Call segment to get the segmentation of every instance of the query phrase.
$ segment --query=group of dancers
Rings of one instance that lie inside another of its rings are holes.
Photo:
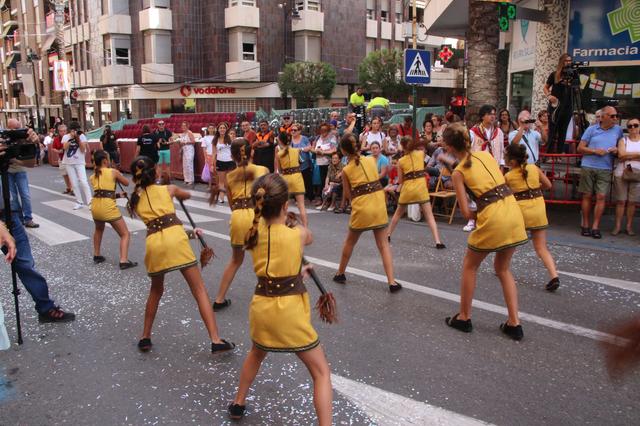
[[[294,352],[308,368],[314,383],[314,403],[320,426],[331,424],[332,392],[329,367],[311,320],[309,297],[303,283],[303,250],[313,241],[303,201],[304,183],[300,169],[298,149],[291,147],[291,135],[280,131],[276,159],[277,174],[253,164],[251,143],[242,138],[232,139],[230,149],[236,168],[227,175],[227,195],[232,210],[229,227],[232,255],[224,270],[215,300],[211,303],[186,232],[176,214],[173,199],[186,200],[191,194],[176,186],[163,184],[156,166],[149,157],[137,157],[130,166],[135,187],[129,201],[129,212],[143,220],[147,228],[145,265],[152,284],[145,309],[144,326],[138,347],[143,353],[152,349],[151,330],[163,292],[165,273],[180,270],[195,299],[211,340],[212,354],[233,350],[236,345],[220,337],[214,313],[232,304],[226,295],[247,251],[251,253],[257,282],[249,310],[250,334],[253,344],[243,365],[236,397],[228,407],[230,418],[244,417],[248,390],[268,352]],[[461,212],[466,219],[476,219],[477,227],[470,235],[463,263],[460,310],[445,323],[459,331],[472,332],[471,306],[478,268],[489,253],[496,252],[495,271],[502,285],[509,316],[499,329],[516,341],[524,336],[518,316],[517,288],[509,267],[515,247],[528,242],[527,229],[532,233],[535,248],[552,278],[545,288],[553,292],[559,285],[555,264],[546,246],[545,229],[548,225],[542,193],[551,183],[534,164],[528,164],[525,146],[509,145],[505,158],[512,170],[504,176],[496,160],[487,152],[470,152],[469,130],[461,124],[453,124],[444,131],[444,141],[448,152],[458,159],[452,177]],[[387,278],[389,292],[396,293],[403,287],[395,280],[390,242],[393,231],[407,204],[420,204],[438,249],[444,249],[431,209],[425,171],[424,154],[409,136],[402,137],[404,156],[399,162],[399,207],[389,228],[385,197],[374,158],[360,155],[360,141],[348,132],[340,139],[339,150],[348,160],[342,174],[344,195],[351,204],[351,215],[338,269],[333,278],[336,283],[346,284],[345,272],[354,248],[363,232],[372,230]],[[116,204],[116,184],[128,186],[128,180],[109,165],[108,155],[103,151],[93,153],[96,174],[90,179],[95,191],[92,211],[96,228],[94,239],[94,261],[101,262],[100,245],[105,224],[109,222],[120,237],[120,267],[136,266],[127,257],[129,233]],[[295,200],[300,213],[300,223],[294,226],[286,221],[291,197]],[[476,210],[471,209],[471,200],[475,201]]]

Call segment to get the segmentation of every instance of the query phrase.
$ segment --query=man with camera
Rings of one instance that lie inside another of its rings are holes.
[[[542,143],[542,137],[540,133],[534,129],[534,124],[536,120],[532,118],[529,111],[523,110],[518,114],[518,129],[510,132],[508,136],[509,143],[525,145],[527,150],[528,158],[527,162],[533,164],[539,163],[539,148]]]
[[[48,286],[44,277],[36,269],[28,237],[21,220],[22,212],[16,199],[12,194],[10,203],[11,213],[11,224],[10,231],[15,243],[15,250],[9,239],[0,232],[0,243],[8,261],[14,255],[13,264],[17,274],[24,286],[30,294],[35,303],[35,308],[38,313],[39,322],[45,323],[56,322],[66,322],[73,321],[75,317],[74,313],[64,311],[55,305],[54,301],[50,299]],[[31,128],[26,131],[27,141],[0,140],[0,162],[8,161],[12,163],[20,161],[14,158],[5,158],[13,156],[14,152],[23,150],[9,149],[10,145],[24,145],[28,143],[38,143],[38,136]],[[7,125],[15,130],[21,126],[17,120],[10,120]],[[4,201],[0,196],[0,217],[4,218]],[[26,166],[34,165],[34,158],[21,163]]]
[[[24,165],[18,162],[11,162],[8,169],[9,175],[9,186],[11,194],[12,206],[12,210],[17,210],[21,212],[21,223],[28,228],[37,228],[40,226],[33,221],[32,212],[31,199],[27,174],[25,165],[29,167],[33,167],[37,164],[35,158]],[[16,119],[10,118],[7,123],[7,128],[12,131],[21,127],[20,122]],[[35,143],[40,143],[37,139]]]

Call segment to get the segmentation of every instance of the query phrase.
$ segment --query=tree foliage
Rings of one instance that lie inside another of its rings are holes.
[[[317,99],[321,96],[327,99],[331,97],[336,84],[336,73],[331,65],[323,62],[319,63],[309,62],[297,62],[286,64],[279,78],[278,83],[281,92],[285,95],[290,95],[296,99],[302,106],[308,107],[313,105]]]
[[[403,57],[403,52],[395,49],[390,50],[386,49],[374,51],[368,54],[358,66],[359,82],[367,91],[379,93],[384,97],[388,97],[394,94],[403,93],[407,91],[408,87],[404,82],[402,77]]]

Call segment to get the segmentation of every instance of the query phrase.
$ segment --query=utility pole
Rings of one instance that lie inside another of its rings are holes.
[[[417,141],[417,110],[417,85],[413,84],[412,87],[412,95],[413,103],[412,114],[413,126],[412,135],[414,142]],[[417,50],[417,0],[413,0],[412,3],[412,48]],[[424,65],[429,68],[430,64],[425,64]]]

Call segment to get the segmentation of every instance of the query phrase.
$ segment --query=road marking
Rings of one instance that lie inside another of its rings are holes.
[[[566,272],[562,271],[558,271],[558,273],[579,279],[593,282],[597,283],[626,290],[637,293],[640,293],[640,283],[636,282],[610,278],[574,273]]]
[[[59,191],[50,190],[50,189],[43,187],[31,184],[29,184],[29,187],[58,196],[61,196],[73,199],[75,199],[76,198],[68,194],[64,194]]]
[[[421,425],[430,426],[453,425],[466,426],[489,425],[485,422],[435,406],[415,400],[337,375],[331,374],[333,388],[356,405],[376,424],[381,426],[402,425]]]
[[[50,246],[85,240],[90,238],[86,236],[58,224],[38,215],[33,214],[33,220],[41,226],[38,228],[26,228],[27,232]]]

